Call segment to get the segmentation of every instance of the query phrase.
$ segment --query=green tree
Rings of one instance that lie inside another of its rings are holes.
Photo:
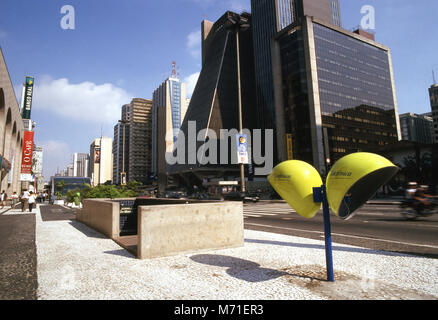
[[[140,192],[138,190],[142,183],[136,181],[132,181],[125,186],[119,186],[107,184],[99,185],[95,187],[91,187],[89,184],[85,184],[80,192],[81,192],[81,197],[86,199],[89,198],[108,198],[112,199],[119,198],[131,198],[138,197]],[[72,191],[70,196],[74,199],[74,195],[78,192]]]
[[[55,185],[55,191],[57,191],[61,193],[62,195],[65,186],[66,184],[64,180],[62,180],[58,181]]]

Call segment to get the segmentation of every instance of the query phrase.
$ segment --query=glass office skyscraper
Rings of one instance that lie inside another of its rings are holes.
[[[327,22],[340,27],[341,25],[340,9],[339,0],[277,0],[273,2],[276,7],[277,26],[278,32],[291,24],[297,22],[298,19],[305,16],[314,16]]]
[[[186,98],[181,96],[181,82],[177,79],[169,79],[170,84],[169,88],[170,92],[171,112],[172,122],[173,133],[173,137],[174,143],[178,136],[182,120],[181,116],[182,112],[181,108],[183,103],[185,104]],[[183,97],[184,101],[181,101]]]
[[[434,144],[433,123],[433,119],[426,115],[420,115],[412,113],[406,113],[400,115],[400,121],[402,136],[402,140],[415,142],[423,144]]]
[[[326,172],[330,165],[346,154],[362,151],[370,151],[374,148],[396,142],[401,138],[390,51],[387,47],[355,33],[347,31],[314,17],[305,17],[298,23],[292,25],[277,34],[273,47],[275,95],[277,119],[277,136],[281,161],[287,159],[286,135],[292,135],[293,158],[311,163],[321,172]]]
[[[261,1],[251,1],[252,21],[254,49],[254,58],[256,82],[256,92],[258,124],[260,128],[275,128],[275,109],[272,70],[271,40],[278,31],[277,22],[277,8],[274,0],[263,0]],[[282,7],[287,6],[287,1],[283,0]],[[287,16],[281,21],[290,21]],[[285,8],[284,12],[289,11]]]
[[[296,21],[296,8],[294,4],[295,0],[278,0],[277,5],[278,28],[281,30]]]
[[[152,174],[158,178],[160,186],[163,188],[162,192],[169,182],[166,175],[167,167],[165,157],[166,152],[172,152],[180,130],[181,125],[186,113],[187,108],[186,89],[186,83],[180,81],[176,74],[168,78],[153,92],[152,121]]]
[[[272,41],[277,33],[291,25],[299,23],[306,16],[313,16],[326,22],[337,26],[341,25],[339,5],[339,0],[251,0],[251,8],[253,32],[255,73],[256,77],[256,94],[257,104],[258,126],[261,128],[277,130],[277,117],[275,104],[274,83],[272,57]],[[275,140],[274,144],[276,149],[278,141]],[[276,153],[273,161],[277,162]]]

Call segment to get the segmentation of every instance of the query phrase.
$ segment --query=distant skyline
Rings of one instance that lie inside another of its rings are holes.
[[[125,1],[107,0],[66,0],[0,0],[0,43],[17,96],[17,101],[21,100],[21,86],[27,74],[35,77],[34,101],[32,111],[32,120],[36,122],[35,143],[44,148],[44,164],[43,173],[46,181],[59,169],[64,169],[72,160],[73,153],[87,153],[92,141],[101,135],[113,138],[113,128],[121,114],[121,107],[135,97],[151,99],[153,91],[172,73],[172,61],[176,61],[180,78],[188,84],[189,95],[193,90],[201,68],[201,20],[206,19],[214,22],[226,11],[250,11],[250,0],[170,0],[152,1],[136,0]],[[341,14],[342,26],[349,31],[359,25],[363,15],[360,11],[364,5],[374,6],[376,15],[376,41],[390,48],[392,54],[399,110],[400,114],[408,112],[421,113],[431,112],[428,89],[432,84],[432,70],[438,75],[438,31],[435,25],[438,2],[428,0],[410,1],[406,0],[354,1],[341,0]],[[71,5],[75,11],[75,30],[65,30],[61,28],[61,8],[65,5]]]

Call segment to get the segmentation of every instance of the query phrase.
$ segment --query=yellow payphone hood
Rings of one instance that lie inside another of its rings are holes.
[[[306,218],[313,218],[321,207],[321,203],[315,203],[313,199],[313,187],[322,187],[322,181],[320,175],[313,166],[305,162],[296,160],[290,160],[281,163],[274,168],[272,172],[268,177],[268,180],[276,191],[297,213]]]
[[[376,154],[370,153],[353,153],[342,158],[336,162],[330,171],[326,181],[327,199],[330,207],[335,214],[341,218],[346,219],[352,216],[353,213],[370,199],[381,186],[386,183],[396,174],[399,169],[391,162],[385,158]]]

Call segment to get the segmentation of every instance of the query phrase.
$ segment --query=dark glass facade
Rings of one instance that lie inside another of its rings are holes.
[[[254,44],[254,53],[256,84],[257,112],[258,127],[262,129],[274,129],[274,150],[278,150],[276,145],[282,145],[277,140],[279,132],[277,130],[279,125],[277,122],[275,94],[272,58],[272,41],[280,31],[286,29],[291,25],[300,24],[305,18],[305,16],[312,16],[328,23],[331,23],[337,26],[341,26],[339,0],[251,0],[251,7],[252,21]],[[311,147],[304,140],[308,138],[303,138],[301,145],[305,145],[308,147],[296,151],[308,155],[307,149]],[[292,121],[299,121],[306,117],[306,114],[301,114]],[[274,155],[274,163],[278,163],[280,159],[277,151]],[[291,93],[290,89],[286,89]],[[288,131],[295,131],[291,129]]]
[[[435,84],[429,88],[429,92],[431,105],[433,122],[434,132],[434,137],[435,143],[438,143],[438,84]]]
[[[252,24],[254,48],[254,57],[256,84],[257,114],[258,127],[261,128],[275,129],[275,107],[273,81],[272,68],[271,39],[276,35],[277,31],[276,5],[274,0],[255,0],[251,1]],[[291,11],[283,8],[288,4],[281,5],[286,13]],[[286,16],[284,21],[291,21]]]
[[[325,158],[330,158],[333,162],[346,154],[370,150],[375,147],[398,142],[395,106],[391,76],[389,56],[387,51],[324,26],[314,23],[314,33],[322,120],[324,131],[324,139],[328,139],[329,150],[325,150]]]
[[[64,195],[69,191],[77,189],[84,189],[86,188],[85,184],[91,185],[91,179],[87,177],[52,177],[51,182],[51,194],[52,198],[53,198],[56,192],[60,192]],[[63,180],[64,184],[64,185],[61,191],[56,185]]]
[[[292,134],[293,158],[311,163],[323,171],[325,164],[320,161],[329,159],[331,164],[349,153],[372,151],[377,147],[398,142],[397,116],[391,73],[390,56],[383,46],[371,44],[354,37],[347,32],[341,32],[326,25],[319,24],[309,18],[296,26],[290,26],[276,37],[280,54],[282,90],[282,106],[284,113],[284,134]]]
[[[278,0],[277,3],[277,8],[278,26],[278,30],[281,30],[285,28],[291,24],[296,21],[296,11],[295,0]]]
[[[176,142],[180,128],[181,122],[182,121],[181,116],[181,85],[180,81],[170,80],[170,91],[171,107],[173,134],[174,138],[174,142]]]
[[[119,123],[114,126],[113,152],[113,181],[116,185],[121,183],[121,173],[124,169],[127,175],[128,174],[129,168],[129,146],[130,126],[128,122],[123,124]],[[124,149],[125,153],[123,153],[123,142],[124,144]],[[124,167],[123,169],[123,160],[124,162]]]
[[[433,133],[433,123],[432,118],[423,115],[419,115],[412,113],[408,113],[400,115],[400,121],[402,137],[402,140],[410,141],[425,144],[434,144]]]
[[[280,48],[282,77],[285,126],[285,134],[292,134],[293,140],[293,148],[294,158],[308,162],[312,162],[312,152],[311,133],[308,92],[305,59],[303,33],[300,25],[293,30],[287,33],[279,39]]]

